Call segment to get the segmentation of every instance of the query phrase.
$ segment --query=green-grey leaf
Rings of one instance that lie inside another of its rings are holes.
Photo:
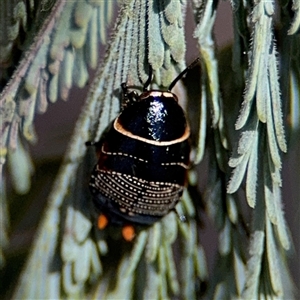
[[[261,269],[262,257],[264,250],[264,245],[265,235],[263,231],[255,231],[251,237],[249,253],[250,257],[247,263],[246,278],[246,287],[242,295],[242,299],[255,299],[258,291],[259,285],[259,277]]]
[[[250,152],[245,155],[242,156],[242,160],[241,161],[236,167],[233,171],[233,172],[227,187],[227,193],[231,194],[237,191],[243,179],[246,169],[249,159],[251,152]]]
[[[293,0],[292,10],[294,11],[294,19],[288,32],[289,35],[295,34],[299,29],[300,25],[300,1],[298,0]]]
[[[140,232],[135,243],[133,250],[129,259],[129,264],[126,272],[126,276],[128,276],[133,273],[138,263],[145,248],[146,243],[147,239],[148,233],[147,231],[144,231]]]
[[[267,256],[269,271],[272,287],[274,291],[277,296],[282,296],[283,294],[282,280],[280,274],[281,274],[278,259],[279,261],[279,255],[281,254],[277,251],[277,247],[274,236],[274,233],[272,229],[272,225],[267,219],[266,222],[266,244]]]
[[[221,255],[226,256],[230,251],[232,245],[231,244],[231,224],[229,220],[227,219],[226,218],[224,225],[224,226],[219,235],[219,251]]]
[[[276,135],[278,146],[280,147],[281,151],[286,152],[287,148],[283,123],[283,119],[281,103],[279,87],[279,84],[277,62],[275,53],[275,49],[274,48],[269,58],[269,76],[270,88],[272,100],[272,105],[273,119]]]
[[[252,147],[247,168],[246,183],[246,195],[247,201],[249,206],[253,208],[255,207],[257,195],[258,165],[258,156],[259,158],[258,149],[258,134],[256,134],[253,139],[253,143]]]
[[[34,167],[31,159],[28,153],[24,148],[20,139],[18,137],[17,146],[14,151],[10,151],[8,155],[8,167],[10,171],[12,183],[15,189],[18,194],[25,194],[29,191],[31,183],[31,177],[34,171]],[[2,193],[3,189],[1,192]]]

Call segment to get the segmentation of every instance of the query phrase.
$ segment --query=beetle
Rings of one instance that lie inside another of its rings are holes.
[[[125,103],[119,115],[111,123],[104,132],[99,141],[95,144],[99,157],[98,161],[93,171],[89,184],[95,206],[101,212],[98,221],[98,228],[102,229],[109,222],[123,226],[123,235],[126,240],[131,240],[134,236],[134,230],[132,224],[151,225],[173,210],[181,197],[185,186],[189,164],[190,146],[189,142],[190,130],[184,111],[178,102],[177,96],[170,91],[188,70],[198,63],[198,58],[174,79],[167,91],[157,90],[146,90],[151,82],[151,74],[145,84],[142,92],[139,96],[135,91],[130,92],[125,82],[121,84]]]

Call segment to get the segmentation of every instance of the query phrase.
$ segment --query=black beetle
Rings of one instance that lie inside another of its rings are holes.
[[[177,96],[170,91],[177,82],[187,71],[197,63],[198,59],[177,76],[167,91],[155,90],[146,91],[151,81],[151,75],[145,84],[143,92],[139,95],[135,92],[128,93],[128,87],[123,82],[122,87],[125,100],[124,107],[119,115],[104,132],[99,142],[95,144],[99,155],[99,159],[91,176],[90,187],[95,205],[100,211],[102,216],[105,215],[111,223],[123,225],[132,224],[150,225],[159,220],[175,207],[182,195],[186,180],[187,171],[189,164],[190,147],[189,142],[190,129],[183,110],[179,104]],[[98,222],[99,229],[105,227],[107,220]]]

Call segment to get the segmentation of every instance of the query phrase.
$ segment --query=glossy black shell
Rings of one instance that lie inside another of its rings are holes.
[[[99,159],[91,178],[90,185],[95,205],[102,212],[109,216],[112,222],[121,224],[127,221],[142,224],[152,224],[173,209],[179,200],[184,188],[189,160],[190,147],[188,142],[189,134],[189,129],[184,112],[177,101],[176,95],[169,92],[149,91],[141,94],[137,101],[129,103],[107,129],[97,144],[99,154]]]
[[[169,92],[151,91],[142,94],[139,101],[125,108],[118,118],[118,122],[122,125],[124,129],[140,137],[155,141],[173,141],[183,136],[187,128],[187,122],[183,110],[178,104],[176,95]]]

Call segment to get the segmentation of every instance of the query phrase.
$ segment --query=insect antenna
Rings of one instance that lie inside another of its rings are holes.
[[[170,85],[168,89],[169,93],[170,92],[178,81],[191,69],[197,64],[199,63],[200,59],[199,57],[197,58],[185,69],[176,77]]]

